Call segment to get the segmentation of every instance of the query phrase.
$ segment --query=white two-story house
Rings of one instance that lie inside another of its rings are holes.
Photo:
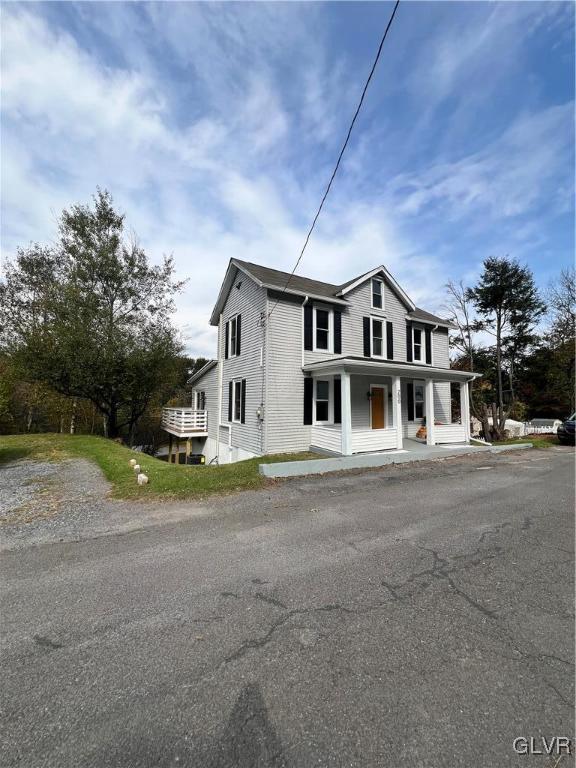
[[[341,455],[403,449],[419,438],[424,445],[469,442],[469,382],[475,375],[449,368],[449,322],[418,308],[383,265],[340,286],[293,275],[267,267],[231,259],[209,323],[218,328],[217,356],[192,377],[192,408],[164,410],[163,427],[178,439],[187,438],[187,452],[205,454],[207,462],[227,463],[262,455],[310,450]]]

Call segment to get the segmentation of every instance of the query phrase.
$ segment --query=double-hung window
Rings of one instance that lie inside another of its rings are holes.
[[[240,379],[233,381],[232,412],[232,420],[239,423],[241,420],[241,405],[242,401],[241,396],[241,387],[242,383]]]
[[[424,385],[420,383],[414,383],[414,414],[416,419],[421,419],[424,415]]]
[[[331,421],[330,414],[330,398],[331,382],[328,380],[315,379],[315,423],[328,423]]]
[[[384,285],[382,280],[378,279],[372,279],[371,284],[372,304],[372,308],[377,309],[384,309]]]
[[[238,352],[238,314],[230,319],[229,324],[229,357],[233,357],[237,356]]]
[[[413,361],[422,361],[423,331],[418,328],[413,328]]]
[[[377,318],[371,318],[371,356],[381,358],[385,356],[384,342],[384,321]]]
[[[314,351],[332,351],[332,311],[319,307],[314,307]]]
[[[205,391],[195,391],[195,400],[194,405],[197,410],[205,410]]]

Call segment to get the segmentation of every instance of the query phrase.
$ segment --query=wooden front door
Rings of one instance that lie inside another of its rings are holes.
[[[371,429],[380,429],[385,428],[385,387],[373,387],[371,389]]]

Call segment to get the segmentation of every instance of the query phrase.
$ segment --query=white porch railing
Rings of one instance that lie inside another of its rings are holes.
[[[208,422],[206,410],[198,410],[191,408],[162,408],[161,428],[170,433],[180,437],[207,435]]]
[[[395,449],[397,445],[397,433],[395,427],[386,429],[352,430],[352,453],[358,453]],[[313,425],[311,431],[311,446],[336,453],[341,454],[342,446],[340,425]]]
[[[466,434],[464,425],[460,424],[435,424],[433,429],[434,438],[435,442],[440,444],[457,443],[461,443],[466,442]]]
[[[313,425],[311,431],[311,445],[318,448],[340,454],[341,452],[341,430],[340,425],[329,426]]]
[[[396,428],[385,428],[387,429],[352,430],[352,449],[353,453],[367,452],[394,449],[397,447],[397,433]]]

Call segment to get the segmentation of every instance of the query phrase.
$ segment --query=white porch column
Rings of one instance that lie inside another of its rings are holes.
[[[427,444],[430,445],[435,445],[434,432],[434,402],[433,379],[427,379],[425,383],[425,396],[426,416]]]
[[[352,455],[352,430],[351,407],[351,397],[350,374],[343,371],[340,376],[341,384],[341,451],[342,455]]]
[[[393,424],[396,429],[396,446],[399,451],[403,448],[402,422],[401,395],[401,381],[399,376],[392,376],[392,400]]]
[[[466,443],[470,441],[470,415],[469,392],[469,387],[468,382],[460,382],[460,401],[461,421],[464,428],[464,435]]]

